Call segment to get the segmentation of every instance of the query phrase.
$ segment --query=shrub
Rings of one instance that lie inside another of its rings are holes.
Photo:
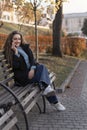
[[[72,37],[65,37],[63,38],[62,39],[61,44],[62,52],[65,54],[73,56],[79,56],[86,47],[86,40],[84,38]],[[38,43],[39,49],[38,49],[40,53],[52,53],[52,36],[39,35],[38,38]],[[27,42],[28,43],[30,44],[31,49],[35,52],[36,49],[34,48],[36,48],[35,37],[34,35],[27,35],[26,34],[25,39]],[[8,35],[2,34],[0,34],[0,49],[2,48],[7,36]]]
[[[84,38],[74,37],[65,37],[67,38],[63,38],[62,41],[62,47],[63,53],[68,55],[75,56],[79,56],[86,47],[86,40]]]

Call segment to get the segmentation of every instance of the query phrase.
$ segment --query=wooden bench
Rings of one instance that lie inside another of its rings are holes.
[[[5,58],[2,49],[0,52],[0,105],[4,105],[3,104],[7,107],[9,106],[9,108],[6,112],[4,116],[3,114],[2,117],[0,119],[0,123],[2,122],[2,118],[6,119],[7,120],[5,115],[9,112],[14,114],[14,110],[15,106],[19,105],[18,106],[19,110],[22,112],[23,118],[25,122],[26,128],[24,129],[29,130],[28,119],[27,120],[27,115],[33,107],[36,104],[40,112],[41,114],[41,112],[45,113],[46,109],[45,97],[43,95],[41,90],[39,89],[38,84],[34,84],[34,83],[26,85],[25,87],[20,87],[16,85],[15,87],[14,82],[14,75],[12,69],[12,67],[11,69],[8,63],[7,65],[7,62]],[[49,76],[51,80],[51,82],[54,88],[54,85],[55,75],[52,71],[50,74],[49,72]],[[42,110],[41,107],[38,103],[38,100],[42,97],[42,101],[43,105]],[[14,123],[17,129],[18,129],[18,126],[16,124],[17,119],[16,121],[17,118],[19,122],[19,120],[17,114],[14,115],[16,115],[15,119],[15,123]],[[8,123],[9,127],[11,126]],[[5,129],[0,129],[0,130],[4,130]]]

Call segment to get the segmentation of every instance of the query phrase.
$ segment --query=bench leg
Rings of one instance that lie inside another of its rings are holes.
[[[42,113],[41,109],[38,103],[36,103],[37,106],[40,112],[41,113]]]
[[[56,89],[55,84],[56,83],[52,82],[52,86],[54,90]]]
[[[45,96],[43,94],[42,96],[43,108],[43,110],[41,110],[40,106],[37,102],[36,104],[40,112],[41,113],[45,113],[46,111],[46,105]]]
[[[16,129],[19,130],[20,130],[17,124],[15,124]]]
[[[42,95],[43,103],[43,113],[46,113],[46,104],[45,97],[46,96]]]

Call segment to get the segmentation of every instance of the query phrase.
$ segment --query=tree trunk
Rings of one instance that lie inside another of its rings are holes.
[[[61,46],[60,48],[61,40],[61,34],[62,20],[62,6],[60,6],[60,7],[56,14],[55,18],[53,22],[53,55],[56,56],[62,57]]]
[[[36,53],[35,51],[36,55],[36,62],[38,62],[38,55],[39,51],[38,44],[38,36],[37,23],[37,19],[36,8],[36,4],[34,7],[34,11],[35,23],[35,44],[36,48],[35,49]]]

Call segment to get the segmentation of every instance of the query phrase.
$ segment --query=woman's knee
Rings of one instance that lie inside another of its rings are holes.
[[[39,66],[38,67],[42,69],[45,68],[46,68],[44,64],[39,64]]]

